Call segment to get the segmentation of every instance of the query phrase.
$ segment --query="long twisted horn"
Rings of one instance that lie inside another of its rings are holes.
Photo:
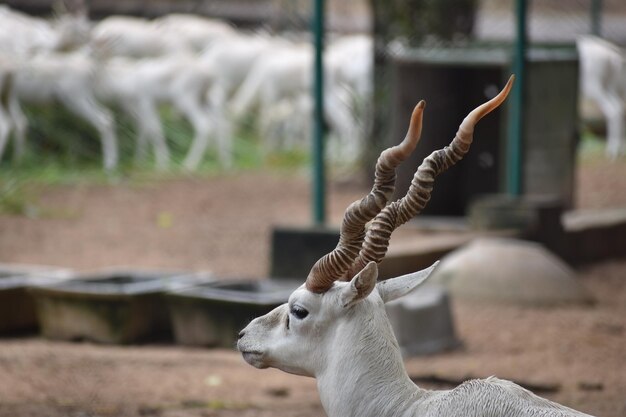
[[[410,155],[415,148],[420,138],[422,126],[422,118],[425,101],[420,101],[414,109],[408,131],[403,141],[398,145],[383,151],[377,160],[374,185],[369,194],[360,200],[355,201],[346,209],[340,230],[340,239],[336,248],[316,262],[312,268],[306,281],[306,287],[311,291],[317,293],[325,292],[332,286],[333,282],[341,277],[350,267],[361,249],[365,235],[365,225],[372,219],[386,206],[394,191],[396,178],[395,171],[396,167]]]
[[[407,193],[403,198],[388,205],[375,217],[367,232],[363,246],[357,258],[342,279],[349,280],[371,261],[381,262],[387,251],[390,237],[392,232],[401,225],[405,223],[421,211],[430,199],[435,177],[443,172],[463,158],[468,151],[473,139],[474,127],[480,119],[498,107],[506,98],[512,86],[514,79],[513,74],[503,89],[497,96],[472,111],[463,121],[450,145],[434,152],[424,160],[418,168]]]

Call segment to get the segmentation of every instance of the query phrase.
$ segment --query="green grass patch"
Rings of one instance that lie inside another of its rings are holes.
[[[24,212],[30,198],[23,192],[25,183],[32,182],[49,185],[58,184],[94,183],[139,182],[149,179],[172,178],[191,175],[180,167],[191,144],[194,132],[191,125],[177,113],[166,107],[160,109],[164,131],[172,160],[171,168],[164,172],[157,172],[151,153],[146,160],[139,163],[135,162],[136,131],[131,119],[119,111],[115,111],[116,127],[120,158],[119,167],[112,173],[105,172],[102,167],[101,143],[97,131],[88,123],[62,107],[63,106],[30,106],[24,109],[29,122],[29,127],[26,142],[26,153],[20,161],[14,161],[11,142],[0,164],[0,178],[10,178],[13,182],[3,181],[0,185],[5,188],[4,197],[6,211]],[[245,128],[237,133],[233,143],[234,165],[229,172],[270,168],[282,170],[298,169],[308,162],[308,154],[301,152],[280,152],[265,156],[261,150],[260,142],[251,128]],[[192,175],[203,177],[222,174],[226,171],[219,161],[214,141],[210,141],[208,150],[201,165]]]
[[[5,180],[0,181],[0,213],[11,215],[33,215],[37,210],[32,191],[27,188],[22,181],[10,178]]]
[[[44,218],[67,219],[76,217],[77,213],[61,208],[51,208],[42,206],[39,201],[39,196],[42,184],[33,181],[16,178],[4,178],[0,180],[0,214],[18,216],[25,216],[31,218]]]
[[[578,152],[579,156],[584,159],[590,158],[594,159],[600,157],[604,158],[605,154],[606,142],[605,138],[599,136],[588,130],[584,130],[581,135],[581,141],[579,145]]]

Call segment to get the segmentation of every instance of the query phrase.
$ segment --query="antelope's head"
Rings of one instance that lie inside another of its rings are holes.
[[[292,293],[287,303],[254,320],[239,334],[238,349],[248,363],[258,368],[275,367],[290,373],[315,377],[337,364],[332,361],[346,351],[353,357],[373,348],[380,350],[383,344],[389,345],[399,356],[399,350],[385,313],[384,303],[410,292],[426,280],[435,265],[425,270],[377,283],[377,264],[385,257],[392,232],[420,212],[429,201],[435,177],[460,160],[467,153],[473,139],[474,127],[479,120],[502,103],[510,91],[513,81],[512,76],[502,91],[495,97],[472,111],[463,121],[450,145],[429,155],[418,168],[407,194],[399,200],[389,203],[394,190],[396,167],[412,153],[420,138],[423,112],[425,104],[422,100],[414,109],[406,137],[400,144],[382,152],[377,162],[374,186],[367,196],[351,204],[345,212],[340,231],[340,239],[336,248],[316,262],[303,285]]]
[[[54,28],[58,35],[56,49],[60,51],[72,51],[82,47],[89,42],[91,34],[91,23],[89,20],[87,6],[84,0],[66,0],[55,3],[54,8],[54,13],[55,17],[53,21]]]

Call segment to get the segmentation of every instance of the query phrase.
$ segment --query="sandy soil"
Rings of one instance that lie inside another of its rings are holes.
[[[184,179],[136,184],[57,186],[40,190],[38,204],[45,214],[36,218],[0,216],[0,261],[59,265],[82,269],[116,265],[194,269],[210,269],[224,276],[263,276],[267,268],[269,230],[273,224],[305,224],[309,221],[308,182],[297,175],[247,173],[206,179]],[[259,371],[245,364],[235,351],[195,349],[166,345],[118,347],[48,341],[32,336],[0,339],[0,416],[130,416],[255,416],[304,417],[323,416],[314,381],[271,370]],[[621,417],[626,414],[626,260],[592,265],[579,272],[582,281],[598,300],[596,306],[535,309],[453,302],[453,314],[463,347],[453,352],[406,360],[409,373],[427,387],[448,388],[449,384],[432,384],[433,377],[451,381],[495,375],[532,385],[539,394],[598,416]],[[579,172],[577,206],[585,208],[626,206],[626,162],[606,163],[587,161]],[[362,186],[331,186],[329,210],[332,224],[338,222],[345,206],[363,193]]]

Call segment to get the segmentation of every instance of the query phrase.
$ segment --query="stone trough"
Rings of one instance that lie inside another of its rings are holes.
[[[42,333],[46,338],[66,340],[88,340],[99,343],[120,344],[134,343],[151,339],[167,337],[171,331],[167,309],[164,303],[163,294],[174,287],[182,287],[193,284],[196,277],[174,272],[153,271],[124,269],[111,269],[92,274],[80,275],[70,280],[59,283],[37,285],[30,289],[35,299]]]
[[[264,280],[217,281],[168,292],[167,297],[172,320],[173,330],[176,342],[185,345],[233,348],[237,339],[237,334],[251,320],[270,311],[276,307],[288,301],[289,296],[302,282],[269,279]]]
[[[50,284],[62,282],[71,276],[71,271],[59,268],[16,264],[0,264],[0,334],[8,334],[33,330],[37,327],[37,321],[34,300],[28,292],[28,287],[39,284]]]

